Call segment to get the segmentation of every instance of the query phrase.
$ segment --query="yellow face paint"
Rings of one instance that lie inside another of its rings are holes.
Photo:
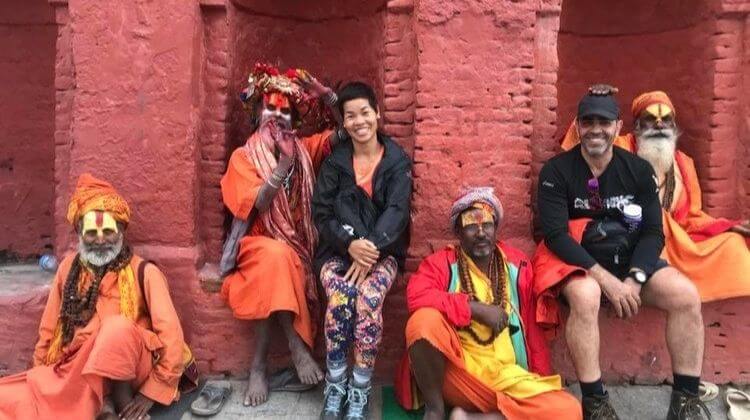
[[[473,224],[481,225],[485,223],[494,223],[494,214],[490,206],[483,203],[478,203],[473,205],[471,210],[466,211],[461,214],[461,218],[462,228]]]
[[[648,107],[643,111],[651,115],[655,118],[657,122],[661,122],[663,118],[667,117],[673,113],[673,110],[669,106],[665,104],[657,103],[658,104],[653,104]]]
[[[111,230],[117,233],[118,231],[116,221],[112,215],[108,212],[98,211],[90,211],[83,216],[83,225],[81,235],[91,231],[96,231],[98,237],[104,237],[104,230]]]

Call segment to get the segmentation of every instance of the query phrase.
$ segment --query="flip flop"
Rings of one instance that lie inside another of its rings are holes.
[[[701,381],[699,387],[699,397],[702,402],[706,402],[711,401],[718,397],[719,393],[719,388],[716,384],[709,382],[705,381]]]
[[[735,388],[729,387],[726,392],[726,401],[729,407],[728,416],[728,420],[745,420],[750,419],[750,395],[747,393]]]
[[[230,381],[212,381],[207,383],[200,392],[196,400],[191,403],[190,411],[197,416],[212,416],[218,414],[221,410],[231,394],[232,390]]]
[[[269,391],[303,392],[310,390],[317,386],[314,384],[305,384],[300,381],[296,371],[293,367],[287,367],[273,373],[269,379]]]

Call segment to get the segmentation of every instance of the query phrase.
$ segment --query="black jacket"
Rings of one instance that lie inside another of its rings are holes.
[[[373,176],[372,199],[368,196],[364,190],[357,185],[352,161],[353,147],[350,139],[336,146],[324,162],[319,172],[312,202],[313,219],[319,234],[319,243],[315,258],[315,272],[319,273],[323,264],[334,256],[338,256],[350,263],[348,251],[349,244],[355,239],[364,238],[369,240],[379,249],[381,258],[391,255],[403,266],[409,239],[410,203],[412,189],[411,160],[400,146],[385,135],[378,134],[378,141],[384,145],[384,154]]]

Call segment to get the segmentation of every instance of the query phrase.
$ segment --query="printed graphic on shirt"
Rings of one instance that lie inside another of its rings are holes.
[[[603,206],[607,209],[611,209],[615,208],[621,210],[623,209],[625,205],[632,203],[634,199],[634,195],[619,195],[617,196],[609,197],[603,200]],[[591,210],[592,208],[589,202],[589,199],[575,198],[574,203],[574,208],[584,210]]]

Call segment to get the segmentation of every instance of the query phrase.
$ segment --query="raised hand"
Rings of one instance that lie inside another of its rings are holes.
[[[309,73],[299,68],[297,71],[298,80],[300,84],[308,95],[313,98],[317,98],[325,95],[332,91],[331,89],[325,86]]]

